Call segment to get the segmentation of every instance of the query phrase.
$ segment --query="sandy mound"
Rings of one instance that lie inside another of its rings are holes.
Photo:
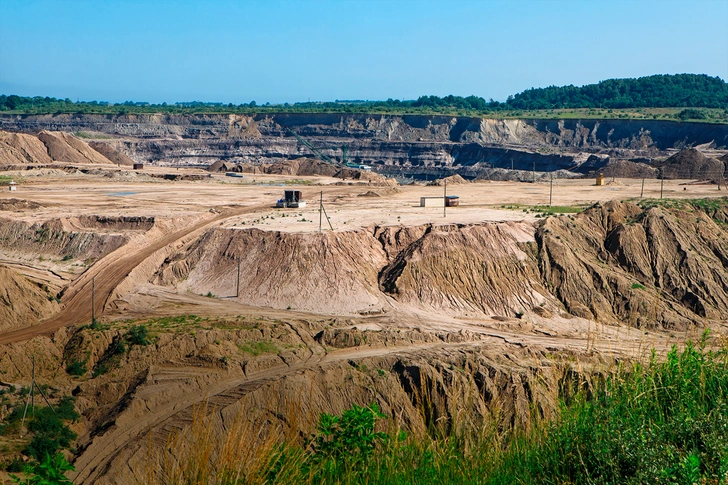
[[[718,181],[725,170],[725,165],[722,161],[708,157],[698,150],[694,148],[686,148],[677,153],[658,165],[662,169],[664,177],[670,179],[697,179]]]
[[[427,184],[429,186],[444,186],[445,182],[449,185],[458,185],[471,183],[466,180],[458,174],[454,175],[450,176],[440,179],[438,179]]]
[[[345,180],[351,180],[373,184],[394,187],[398,185],[395,179],[389,178],[375,172],[346,168],[338,170],[333,176]]]
[[[230,169],[227,164],[222,161],[223,160],[218,160],[207,167],[207,171],[215,173],[216,172],[226,172],[230,171]]]
[[[606,180],[611,181],[611,177],[624,178],[656,178],[659,174],[659,169],[644,163],[625,160],[615,160],[609,162],[606,166],[596,171],[591,172],[587,175],[593,179],[600,173],[604,175]]]
[[[360,194],[357,195],[360,197],[380,197],[382,196],[378,193],[373,191],[367,191],[367,192]]]
[[[512,316],[542,304],[554,307],[556,301],[539,282],[538,267],[521,248],[521,244],[533,241],[534,227],[527,223],[497,223],[461,227],[451,226],[435,227],[410,243],[406,244],[390,264],[380,272],[380,287],[399,301],[414,305],[421,305],[452,314],[466,314],[474,312],[490,315],[495,314]]]
[[[235,295],[237,262],[241,262],[240,300],[247,304],[280,308],[291,308],[328,314],[353,314],[376,307],[380,304],[377,274],[386,261],[381,245],[369,234],[363,231],[343,233],[294,233],[266,232],[258,230],[234,230],[216,229],[208,232],[186,251],[169,257],[157,274],[156,283],[161,284],[177,284],[196,293],[226,296]]]
[[[316,159],[304,158],[299,159],[279,161],[264,169],[266,173],[270,174],[300,176],[311,176],[316,175],[333,176],[339,170],[336,166]]]
[[[118,165],[131,166],[136,162],[132,159],[122,152],[107,143],[95,141],[91,141],[88,145],[94,150],[113,163]]]
[[[0,211],[26,210],[31,209],[37,209],[44,206],[36,202],[21,199],[11,198],[9,199],[0,199]]]
[[[16,272],[4,266],[0,266],[0,332],[3,332],[36,324],[39,319],[49,316],[58,310],[58,305],[49,293]]]
[[[75,163],[86,164],[90,163],[99,164],[112,164],[112,162],[108,159],[82,141],[70,135],[60,132],[53,132],[43,131],[37,136],[46,146],[49,154],[53,160],[65,163]]]
[[[32,163],[50,163],[51,159],[44,144],[36,137],[28,134],[11,133],[0,131],[0,163],[5,164]]]

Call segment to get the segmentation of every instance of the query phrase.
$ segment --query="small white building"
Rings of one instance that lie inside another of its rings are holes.
[[[9,184],[9,190],[12,191],[16,191],[17,187],[17,184],[13,181],[11,180]]]
[[[420,207],[443,207],[445,198],[441,196],[439,197],[420,197]]]

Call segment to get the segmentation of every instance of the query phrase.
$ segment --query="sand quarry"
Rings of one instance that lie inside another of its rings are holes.
[[[0,264],[61,296],[59,304],[44,312],[37,312],[32,325],[4,325],[0,343],[22,341],[36,335],[48,334],[66,325],[86,323],[91,318],[90,283],[94,277],[96,295],[94,317],[108,319],[159,315],[184,302],[190,303],[197,314],[237,313],[236,304],[265,308],[298,309],[320,315],[352,315],[384,312],[398,307],[398,313],[438,311],[439,306],[407,309],[377,297],[356,298],[357,290],[337,289],[337,281],[329,282],[334,289],[300,298],[295,295],[267,298],[278,291],[273,281],[256,290],[257,297],[238,296],[237,267],[228,265],[224,269],[210,266],[193,278],[194,284],[169,275],[179,271],[168,258],[176,251],[189,249],[200,236],[215,230],[259,230],[254,239],[267,235],[300,234],[332,233],[355,234],[359,231],[398,233],[406,228],[466,226],[488,223],[511,223],[514,241],[533,242],[533,224],[546,215],[550,199],[559,218],[601,202],[613,200],[634,201],[645,199],[686,199],[722,196],[726,189],[692,180],[660,180],[608,179],[604,187],[587,178],[535,183],[477,181],[448,185],[446,194],[460,196],[459,207],[420,207],[420,197],[442,197],[444,186],[367,183],[320,176],[297,177],[259,174],[231,177],[188,168],[176,169],[149,167],[142,170],[94,165],[73,167],[70,171],[60,166],[29,171],[11,171],[3,173],[20,181],[17,191],[0,191],[0,215],[7,230],[11,222],[36,230],[44,224],[67,235],[75,233],[94,234],[96,253],[77,247],[75,253],[53,254],[61,249],[35,244],[23,245],[21,240],[0,247]],[[275,209],[275,201],[283,196],[284,190],[301,190],[308,205],[303,208]],[[342,301],[353,298],[356,304],[337,304],[324,295],[337,290]],[[480,308],[471,315],[464,311],[455,312],[458,317],[484,316],[488,309]],[[196,181],[163,180],[164,174]],[[286,297],[299,302],[300,306],[285,304]],[[320,217],[319,199],[328,215]],[[243,280],[248,270],[243,262]],[[199,298],[210,294],[221,298]],[[15,237],[8,233],[6,242]]]
[[[554,365],[554,355],[578,355],[580,370],[616,358],[637,358],[698,337],[705,325],[725,336],[728,307],[725,267],[717,255],[728,254],[724,228],[716,222],[726,211],[696,216],[657,207],[643,210],[628,201],[660,198],[660,180],[617,179],[597,188],[591,179],[556,180],[552,183],[470,182],[447,186],[447,194],[460,196],[459,207],[420,207],[420,198],[442,196],[443,186],[376,184],[325,177],[246,174],[241,179],[194,169],[146,168],[142,170],[96,165],[68,170],[61,166],[2,172],[20,182],[16,191],[0,191],[0,265],[10,305],[0,330],[2,383],[23,385],[29,378],[29,354],[36,355],[40,377],[60,392],[74,390],[83,420],[78,426],[75,483],[129,483],[173,432],[185,430],[202,401],[220,411],[216,426],[224,430],[240,409],[272,407],[271,399],[310,393],[301,408],[311,415],[377,399],[387,413],[399,413],[408,428],[426,428],[403,382],[415,373],[429,376],[433,392],[455,392],[446,366],[481,369],[505,397],[504,419],[519,420],[528,409],[523,386],[545,390],[527,394],[544,409],[555,409],[556,400],[549,394],[569,366]],[[98,373],[112,343],[132,322],[147,321],[157,339],[152,347],[132,348],[111,373]],[[662,187],[663,198],[686,199],[724,196],[725,189],[688,180],[668,180]],[[275,209],[285,189],[301,190],[308,205],[303,209]],[[63,372],[65,364],[84,355],[89,371],[78,378]],[[604,248],[616,245],[625,264],[605,264]],[[178,316],[176,327],[156,326],[154,318]],[[319,197],[329,218],[319,234]],[[671,234],[664,245],[648,243],[652,234]],[[649,279],[653,263],[670,281]],[[251,342],[272,345],[275,351],[252,351]],[[104,324],[101,330],[87,329],[92,316]],[[551,192],[555,215],[544,220]],[[433,404],[445,414],[451,411],[446,400]],[[164,180],[165,173],[198,180]],[[478,384],[474,373],[459,391]],[[575,212],[599,204],[584,216]]]

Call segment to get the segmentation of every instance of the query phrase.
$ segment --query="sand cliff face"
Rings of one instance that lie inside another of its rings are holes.
[[[706,209],[685,203],[678,207],[643,207],[616,201],[596,206],[576,216],[551,217],[535,225],[525,222],[378,228],[359,231],[304,234],[241,229],[212,229],[186,248],[167,257],[151,282],[204,294],[227,296],[236,288],[237,263],[241,265],[240,302],[252,305],[340,314],[364,314],[402,306],[457,316],[514,316],[534,311],[563,312],[601,322],[647,327],[684,328],[704,319],[719,320],[728,313],[728,233],[722,220],[727,217],[725,201]]]
[[[474,176],[485,166],[542,171],[564,169],[577,169],[594,153],[618,159],[666,155],[665,150],[700,145],[721,149],[728,148],[728,126],[724,125],[641,120],[504,120],[458,117],[411,115],[404,116],[340,114],[177,115],[148,114],[144,115],[0,115],[0,128],[14,131],[31,132],[46,130],[71,132],[88,131],[112,135],[116,139],[102,142],[120,150],[136,161],[166,164],[187,163],[207,165],[219,160],[235,163],[268,163],[273,159],[285,159],[312,155],[286,129],[292,129],[329,155],[340,158],[342,145],[348,146],[348,159],[356,163],[373,165],[385,173],[394,173],[404,169],[416,174],[440,175],[455,171],[467,176]]]

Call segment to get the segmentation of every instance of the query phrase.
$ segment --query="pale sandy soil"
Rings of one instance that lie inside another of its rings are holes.
[[[118,180],[96,175],[68,174],[55,172],[44,177],[30,177],[24,172],[25,183],[15,192],[0,192],[0,198],[16,198],[41,203],[44,207],[28,211],[0,211],[0,216],[33,222],[87,214],[110,216],[122,215],[168,217],[188,216],[227,206],[262,206],[259,210],[226,220],[223,225],[298,232],[314,231],[319,229],[318,195],[323,191],[323,203],[335,231],[375,225],[416,225],[428,223],[474,223],[483,221],[532,220],[536,215],[524,213],[522,208],[502,209],[502,205],[549,205],[549,183],[487,182],[470,183],[448,187],[448,195],[460,195],[460,207],[448,209],[445,217],[441,207],[419,207],[420,197],[437,197],[443,195],[443,188],[417,185],[392,188],[353,182],[349,185],[334,185],[341,180],[328,177],[300,177],[246,174],[241,179],[215,174],[206,181],[166,181],[145,177],[143,181]],[[552,205],[556,206],[589,204],[614,199],[636,199],[640,197],[642,180],[638,179],[620,179],[601,187],[596,187],[592,179],[580,180],[554,180]],[[664,183],[663,194],[664,198],[691,198],[721,196],[728,193],[714,185],[697,185],[685,180],[669,180]],[[277,209],[273,206],[287,188],[302,190],[308,205],[302,209]],[[645,180],[644,198],[660,198],[660,180]],[[142,173],[172,173],[207,174],[199,170],[152,168]],[[381,197],[361,197],[368,191],[376,192]],[[323,227],[328,227],[324,218]]]

